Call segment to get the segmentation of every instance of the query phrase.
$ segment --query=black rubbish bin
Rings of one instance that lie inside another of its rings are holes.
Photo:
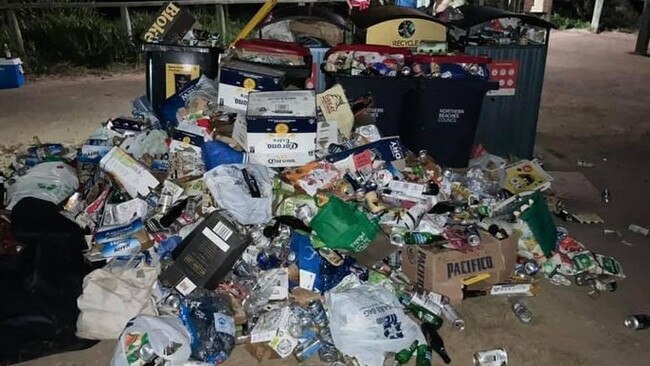
[[[214,78],[218,75],[219,56],[222,51],[220,48],[183,46],[145,43],[143,47],[146,65],[146,93],[155,112],[159,114],[159,109],[164,100],[176,93],[187,83],[203,74],[210,78]]]
[[[454,168],[467,167],[476,132],[484,96],[488,90],[496,88],[497,84],[477,78],[457,79],[431,78],[418,79],[418,87],[414,97],[403,106],[408,112],[408,117],[402,120],[399,130],[399,134],[406,147],[413,151],[425,150],[442,166]]]
[[[416,90],[417,86],[417,80],[413,78],[378,76],[356,76],[340,74],[334,74],[325,72],[327,89],[336,84],[340,84],[344,88],[347,98],[351,102],[361,97],[367,96],[372,98],[372,102],[370,111],[382,136],[395,136],[399,134],[400,126],[405,111],[404,107],[406,102]]]
[[[398,59],[403,58],[404,62],[411,57],[410,49],[376,45],[352,44],[350,45],[341,45],[332,48],[325,54],[323,68],[325,79],[326,87],[329,88],[336,84],[341,84],[346,93],[347,99],[351,102],[361,97],[368,96],[372,98],[370,111],[378,128],[383,136],[394,136],[399,134],[399,125],[404,113],[404,104],[408,97],[409,93],[413,93],[417,87],[417,79],[401,76],[365,75],[352,75],[345,73],[335,73],[328,69],[328,62],[330,67],[341,62],[340,57],[349,58],[351,54],[363,58],[376,58],[380,60],[384,57]]]

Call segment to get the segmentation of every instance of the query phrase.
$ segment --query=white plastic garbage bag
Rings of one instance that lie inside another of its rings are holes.
[[[7,187],[8,209],[12,209],[22,198],[28,197],[32,197],[58,204],[75,192],[79,186],[79,182],[75,170],[68,165],[62,162],[46,162],[37,165],[28,170],[25,175],[17,177],[15,182]]]
[[[342,353],[356,358],[362,365],[373,366],[382,366],[386,352],[397,352],[410,346],[413,341],[417,340],[421,343],[425,342],[425,338],[417,324],[405,314],[400,303],[393,293],[379,284],[364,284],[357,287],[337,292],[326,293],[326,303],[329,310],[331,334],[335,345]]]
[[[146,340],[155,354],[166,361],[165,366],[181,366],[186,364],[190,357],[191,353],[191,341],[189,333],[178,318],[171,316],[161,316],[157,317],[153,316],[141,315],[129,321],[124,330],[120,336],[115,348],[110,366],[128,366],[134,364],[129,362],[128,356],[135,357],[138,353],[138,348],[142,343],[142,336],[146,334]]]
[[[241,224],[246,225],[267,223],[272,217],[272,194],[274,171],[270,168],[256,164],[225,164],[216,167],[204,174],[204,179],[209,190],[219,207],[226,209]],[[257,192],[258,197],[254,197],[253,191]],[[244,172],[248,174],[248,178]]]
[[[117,339],[129,320],[138,315],[156,315],[156,308],[152,296],[153,286],[157,278],[158,272],[156,267],[140,266],[136,268],[128,268],[122,271],[112,272],[106,269],[97,269],[86,276],[83,281],[83,293],[77,300],[77,304],[80,311],[77,321],[77,337],[91,339]]]

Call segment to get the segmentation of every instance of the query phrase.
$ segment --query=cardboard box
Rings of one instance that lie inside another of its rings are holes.
[[[222,64],[220,73],[218,95],[219,93],[219,104],[235,110],[246,111],[248,103],[248,94],[252,91],[278,91],[282,90],[282,83],[285,73],[271,68],[240,61],[229,61]]]
[[[250,161],[272,167],[286,167],[303,165],[315,159],[316,138],[317,132],[316,105],[316,96],[314,90],[298,90],[294,91],[266,92],[250,93],[249,98],[249,103],[246,115],[247,134],[246,141]]]
[[[173,44],[179,41],[193,26],[196,20],[185,8],[181,8],[178,4],[171,2],[161,11],[143,37],[146,42],[161,42],[167,44]]]
[[[122,149],[118,147],[113,147],[100,161],[99,166],[112,176],[124,188],[131,198],[135,198],[139,196],[145,197],[149,195],[151,191],[156,189],[160,183],[144,166],[130,156]]]
[[[174,253],[175,260],[171,267],[167,268],[159,277],[162,283],[167,287],[175,287],[182,295],[187,295],[199,286],[210,289],[214,289],[219,281],[230,271],[235,262],[239,259],[249,243],[248,237],[242,234],[232,218],[223,210],[212,213],[186,237]]]
[[[429,246],[405,246],[402,250],[402,270],[416,287],[443,294],[449,297],[454,304],[460,303],[462,299],[462,280],[469,277],[485,273],[490,274],[490,278],[482,283],[486,285],[500,282],[506,279],[513,271],[516,259],[517,245],[517,238],[513,236],[501,241],[496,239],[486,232],[481,231],[481,247],[471,252],[464,253],[453,250],[441,249]]]

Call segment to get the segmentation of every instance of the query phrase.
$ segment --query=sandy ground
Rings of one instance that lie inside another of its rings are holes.
[[[543,281],[541,294],[527,302],[535,318],[531,325],[523,325],[516,320],[503,299],[487,298],[467,300],[459,309],[466,319],[467,327],[464,332],[455,332],[446,326],[440,331],[455,365],[470,365],[472,354],[477,350],[503,347],[507,349],[513,365],[647,365],[650,354],[649,331],[631,332],[624,328],[623,319],[629,314],[650,312],[650,296],[648,292],[650,240],[625,230],[631,222],[650,227],[648,191],[650,176],[650,147],[647,143],[650,132],[650,59],[629,54],[635,44],[633,35],[614,33],[595,35],[583,32],[553,32],[551,40],[538,135],[538,153],[549,170],[568,171],[581,170],[599,191],[606,187],[611,191],[612,201],[607,205],[595,196],[593,201],[568,201],[569,208],[575,211],[596,212],[607,222],[601,225],[562,224],[592,250],[619,258],[627,277],[616,292],[604,294],[597,300],[590,299],[582,287],[553,287]],[[26,142],[36,133],[43,140],[72,141],[86,136],[96,124],[111,116],[129,111],[129,101],[144,90],[144,76],[125,75],[101,79],[93,78],[34,82],[19,90],[0,92],[0,143]],[[103,342],[89,350],[50,357],[22,364],[31,366],[60,365],[108,365],[113,342]],[[224,365],[251,365],[255,361],[241,348]],[[592,169],[575,168],[578,157],[588,159],[596,163]],[[624,238],[603,236],[603,228],[619,230]],[[270,366],[296,364],[293,360],[264,362]],[[434,364],[442,364],[435,357]],[[622,239],[633,245],[624,245]]]

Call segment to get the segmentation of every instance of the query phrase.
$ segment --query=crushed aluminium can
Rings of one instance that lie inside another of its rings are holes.
[[[508,356],[506,350],[503,348],[496,349],[476,352],[473,358],[475,366],[506,366],[508,362]]]

